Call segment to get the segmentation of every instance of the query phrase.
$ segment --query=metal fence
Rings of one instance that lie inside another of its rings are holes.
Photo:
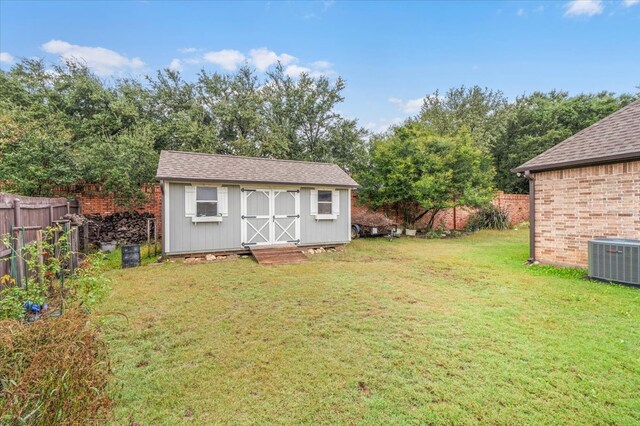
[[[80,203],[75,200],[68,200],[64,198],[52,198],[28,197],[4,193],[0,193],[0,236],[8,234],[14,236],[15,232],[24,232],[24,240],[26,244],[36,240],[38,231],[52,225],[54,221],[61,220],[66,213],[81,213]],[[0,242],[0,276],[9,273],[9,264],[7,260],[11,253],[11,248],[4,245]]]

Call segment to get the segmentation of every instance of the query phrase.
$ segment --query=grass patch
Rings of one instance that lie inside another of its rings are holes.
[[[558,277],[565,278],[584,279],[588,278],[587,271],[586,269],[578,268],[566,268],[558,267],[547,265],[530,265],[529,267],[533,275],[542,275]]]
[[[0,425],[60,425],[103,424],[110,409],[111,401],[107,394],[107,383],[110,376],[109,362],[106,345],[89,321],[87,314],[73,308],[58,318],[51,317],[28,324],[14,320],[0,321]]]
[[[484,424],[571,424],[598,423],[637,424],[640,420],[640,291],[628,287],[604,285],[546,269],[526,267],[528,230],[483,231],[464,238],[441,240],[405,239],[393,241],[370,239],[354,241],[344,252],[316,255],[306,264],[263,267],[248,259],[187,265],[178,262],[110,272],[114,289],[96,315],[109,344],[115,378],[110,390],[115,403],[113,424],[136,422],[143,424],[221,423],[244,424],[423,424],[427,423]]]

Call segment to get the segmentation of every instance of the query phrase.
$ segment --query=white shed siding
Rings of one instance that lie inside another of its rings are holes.
[[[222,218],[222,222],[205,222],[193,223],[191,218],[185,216],[185,186],[189,184],[169,182],[165,187],[165,253],[169,255],[174,254],[239,250],[243,249],[242,244],[241,193],[240,186],[224,186],[228,188],[228,215]],[[329,244],[346,243],[350,241],[350,210],[349,189],[335,190],[339,197],[340,212],[335,220],[316,220],[316,216],[311,214],[310,201],[311,188],[301,188],[300,193],[300,244]]]
[[[228,186],[228,216],[224,217],[221,222],[207,222],[193,223],[191,218],[185,216],[185,184],[179,183],[169,183],[169,193],[165,195],[168,205],[169,216],[168,221],[168,230],[169,240],[167,254],[192,253],[225,250],[235,250],[242,249],[241,239],[240,186]]]
[[[315,215],[312,215],[310,206],[311,188],[302,188],[300,196],[301,215],[300,226],[301,244],[321,244],[346,243],[350,241],[350,209],[349,190],[345,189],[341,189],[336,191],[339,195],[340,213],[335,220],[316,220]]]

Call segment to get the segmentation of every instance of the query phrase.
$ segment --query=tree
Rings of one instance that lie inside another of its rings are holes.
[[[97,77],[85,64],[73,61],[51,66],[42,60],[25,59],[13,66],[9,72],[0,71],[0,184],[4,189],[30,195],[48,195],[55,186],[79,182],[99,184],[105,193],[114,193],[120,203],[129,205],[140,201],[140,185],[153,181],[159,151],[165,149],[304,160],[334,162],[352,170],[366,163],[366,133],[355,120],[347,120],[334,110],[343,99],[344,80],[304,75],[293,79],[280,64],[263,77],[247,66],[232,74],[207,73],[203,70],[196,81],[186,81],[179,72],[165,69],[142,80],[132,79],[104,80]]]
[[[529,185],[525,179],[517,177],[511,170],[583,129],[611,114],[632,101],[635,97],[625,94],[618,96],[609,92],[603,92],[596,94],[586,94],[570,97],[567,92],[552,91],[548,93],[536,92],[528,96],[519,97],[509,109],[507,116],[505,130],[491,147],[495,166],[497,170],[496,184],[499,189],[512,193],[526,193]]]
[[[444,209],[460,206],[478,207],[490,201],[494,197],[493,184],[494,172],[490,157],[481,149],[475,146],[469,132],[464,128],[454,136],[442,136],[435,133],[430,127],[415,121],[411,121],[393,130],[390,135],[374,140],[371,149],[371,156],[368,168],[356,176],[364,187],[361,193],[361,200],[369,204],[374,208],[383,208],[394,211],[403,217],[405,225],[412,225],[425,216],[429,218],[427,228],[432,228],[437,213]]]
[[[156,151],[165,150],[178,150],[208,152],[224,152],[223,144],[218,137],[218,132],[211,113],[205,108],[199,95],[196,84],[185,81],[179,72],[166,69],[157,72],[155,78],[147,77],[149,88],[140,88],[147,91],[148,104],[144,108],[148,111],[145,120],[152,124],[151,130],[154,140],[154,147]]]
[[[258,78],[249,67],[245,65],[234,75],[209,74],[202,70],[198,82],[199,99],[209,114],[211,120],[218,133],[218,139],[223,142],[222,150],[228,154],[251,156],[259,155],[260,142],[264,137],[263,112],[263,98],[259,90],[259,83]]]
[[[43,133],[40,128],[27,120],[30,115],[12,111],[3,110],[0,114],[0,168],[0,189],[30,196],[51,196],[53,189],[74,183],[78,177],[76,160],[70,154],[69,144],[63,132],[49,134]]]
[[[418,116],[418,120],[429,126],[438,135],[454,135],[463,128],[467,129],[476,145],[485,148],[490,147],[502,133],[504,128],[505,112],[508,101],[502,92],[476,86],[470,87],[461,86],[456,88],[451,88],[443,96],[437,91],[425,97],[424,103]]]
[[[271,135],[269,149],[286,153],[286,158],[311,161],[335,161],[326,145],[331,141],[331,132],[339,128],[343,119],[334,109],[336,105],[344,100],[341,94],[345,86],[344,81],[339,77],[332,83],[326,76],[312,77],[307,73],[302,73],[297,80],[286,74],[283,66],[279,63],[273,71],[268,72],[263,91],[265,98],[265,123],[268,131]],[[361,144],[362,139],[356,143]]]
[[[144,202],[146,195],[142,188],[147,184],[153,182],[158,162],[159,155],[154,149],[154,143],[152,134],[149,127],[144,127],[121,133],[111,137],[98,139],[88,147],[79,151],[77,161],[84,181],[94,183],[100,183],[103,192],[113,194],[116,202],[120,205],[134,207]]]

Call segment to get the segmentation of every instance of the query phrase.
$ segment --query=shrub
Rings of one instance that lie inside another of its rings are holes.
[[[86,257],[80,267],[75,269],[73,275],[68,275],[63,266],[72,258],[68,243],[68,232],[61,232],[62,228],[50,227],[46,229],[44,241],[39,244],[35,241],[25,245],[21,253],[18,257],[18,261],[25,263],[30,274],[29,284],[27,288],[18,288],[14,279],[8,275],[2,276],[0,284],[0,320],[7,319],[20,319],[25,317],[25,303],[29,302],[41,305],[48,299],[52,306],[60,303],[59,296],[65,296],[67,306],[79,306],[90,308],[102,299],[109,289],[109,281],[103,273],[104,254],[98,253]],[[67,278],[65,291],[61,292],[61,282],[55,278],[63,273]],[[1,238],[4,245],[9,246],[13,244],[15,237],[6,235]],[[53,234],[59,231],[58,238],[54,241]],[[42,254],[43,262],[38,262],[38,256]],[[58,256],[48,255],[48,253],[58,253]]]
[[[68,300],[70,304],[90,308],[102,300],[109,290],[109,279],[103,274],[103,267],[105,256],[103,253],[96,253],[86,257],[84,263],[75,272],[72,279],[69,283],[69,289]]]
[[[507,212],[491,204],[490,204],[481,208],[472,215],[469,219],[467,226],[472,229],[489,229],[502,230],[510,228],[510,220]]]
[[[106,345],[98,333],[90,324],[87,314],[77,310],[69,310],[61,317],[51,317],[29,324],[14,320],[0,321],[0,424],[61,425],[93,424],[105,419],[110,410],[111,403],[106,390],[110,369]]]
[[[25,304],[27,301],[41,305],[45,300],[45,295],[47,291],[46,286],[35,283],[30,285],[27,290],[16,286],[15,280],[8,275],[4,275],[1,280],[0,289],[0,320],[11,318],[12,319],[22,319],[25,315]]]

